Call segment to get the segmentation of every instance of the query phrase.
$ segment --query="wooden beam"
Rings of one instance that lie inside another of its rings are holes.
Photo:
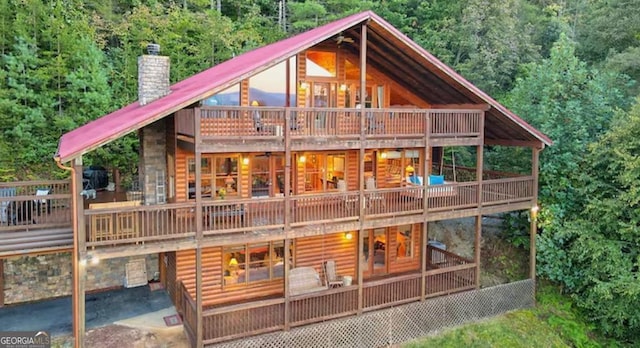
[[[486,145],[507,146],[528,147],[536,148],[540,149],[544,148],[544,144],[540,141],[534,140],[528,141],[509,139],[488,139],[490,138],[484,140],[484,144]]]
[[[478,104],[475,104],[467,103],[465,104],[435,104],[431,105],[432,110],[433,109],[460,109],[481,110],[486,111],[490,110],[491,106],[492,105],[482,103]]]

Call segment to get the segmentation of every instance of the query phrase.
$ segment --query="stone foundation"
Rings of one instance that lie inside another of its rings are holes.
[[[58,253],[36,256],[27,256],[11,258],[0,261],[4,263],[4,303],[8,304],[32,301],[70,295],[72,284],[72,265],[70,253]],[[146,258],[147,276],[150,281],[158,271],[158,254],[103,260],[97,265],[87,264],[86,291],[97,290],[123,286],[125,275],[125,266],[130,260],[142,258]]]

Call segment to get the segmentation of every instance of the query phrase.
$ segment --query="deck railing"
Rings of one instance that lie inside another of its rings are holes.
[[[195,345],[197,334],[197,312],[195,300],[192,299],[190,295],[188,290],[180,280],[177,285],[178,292],[179,312],[182,316],[183,324],[187,335],[193,347]]]
[[[428,244],[426,257],[427,269],[425,281],[426,285],[425,293],[427,297],[432,297],[472,289],[476,287],[476,264],[473,260],[469,260],[447,251]]]
[[[71,193],[69,180],[50,180],[46,181],[10,182],[0,183],[0,231],[18,231],[36,228],[41,229],[46,228],[67,227],[71,226]]]
[[[160,205],[106,208],[85,210],[88,233],[87,245],[91,247],[158,240],[191,237],[195,236],[196,226],[195,202]],[[368,190],[364,191],[364,207],[366,216],[379,218],[384,217],[415,214],[422,212],[426,203],[428,212],[434,213],[478,207],[478,182],[461,182],[424,187],[417,186]],[[204,234],[211,235],[254,231],[282,231],[284,227],[285,197],[271,197],[273,198],[209,200],[202,203],[202,222]],[[292,227],[354,221],[358,219],[360,210],[360,193],[356,191],[298,195],[291,197],[290,223]],[[525,201],[533,198],[533,177],[516,177],[482,182],[482,203],[487,206]],[[422,198],[425,194],[429,197],[426,201]]]
[[[359,192],[351,191],[353,192],[319,194],[292,196],[292,225],[297,226],[309,224],[316,224],[326,222],[336,222],[336,221],[353,219],[357,218],[359,214]]]
[[[195,202],[158,205],[117,207],[84,210],[87,232],[87,245],[91,247],[191,237],[196,236]],[[70,182],[65,180],[7,183],[0,183],[0,231],[21,231],[71,227],[71,203]],[[230,233],[252,230],[283,229],[285,208],[284,197],[273,198],[203,201],[203,228],[206,234]],[[350,191],[291,196],[291,226],[297,226],[354,220],[358,218],[360,206],[360,192]],[[420,213],[424,208],[425,187],[420,186],[389,188],[365,191],[364,196],[365,215],[378,217]],[[478,182],[461,182],[427,187],[427,210],[431,212],[470,208],[478,205]],[[527,201],[533,198],[534,177],[522,176],[482,181],[482,203],[487,206]]]
[[[217,308],[206,309],[203,313],[203,327],[204,333],[203,340],[205,344],[209,344],[246,336],[248,334],[254,335],[268,332],[280,330],[284,328],[284,299],[278,298],[279,299],[266,300]]]
[[[293,296],[290,301],[290,322],[291,326],[298,326],[340,317],[357,313],[358,307],[358,290],[357,286],[349,286],[301,295]]]
[[[196,232],[194,207],[194,203],[174,203],[174,204],[139,206],[122,206],[110,208],[90,209],[85,210],[87,232],[87,246],[92,247],[103,245],[114,245],[128,243],[139,243],[149,241],[193,237]]]
[[[193,111],[183,111],[178,122],[178,132],[193,135],[195,128],[191,126],[194,115],[200,114],[200,131],[203,139],[231,140],[240,138],[283,138],[285,127],[289,127],[292,139],[304,139],[312,137],[358,138],[363,130],[366,137],[409,137],[424,136],[428,118],[431,125],[430,133],[437,137],[455,136],[476,137],[481,134],[480,128],[483,111],[479,110],[415,109],[368,109],[324,108],[244,107],[231,107],[227,106],[213,107],[203,106]]]
[[[420,299],[421,295],[421,274],[408,274],[408,275],[378,280],[364,283],[363,288],[363,310],[374,310],[413,301]]]
[[[516,201],[521,201],[531,199],[534,197],[533,188],[534,178],[530,176],[525,177],[517,177],[502,179],[488,180],[483,182],[482,201],[486,204],[497,204],[510,203]]]

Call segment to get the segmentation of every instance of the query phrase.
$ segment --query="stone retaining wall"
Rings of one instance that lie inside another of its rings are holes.
[[[17,257],[1,260],[4,264],[4,304],[18,303],[70,295],[72,284],[72,273],[71,254],[67,252],[34,256],[27,256]],[[147,277],[150,281],[158,270],[158,254],[103,260],[97,265],[90,264],[86,265],[87,269],[86,284],[86,291],[90,291],[123,286],[125,275],[125,266],[130,260],[142,258],[146,258]]]

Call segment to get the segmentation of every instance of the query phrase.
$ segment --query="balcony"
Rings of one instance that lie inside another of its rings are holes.
[[[327,149],[353,149],[361,147],[360,141],[364,142],[363,147],[409,147],[424,146],[425,137],[429,137],[431,146],[461,145],[477,145],[482,143],[481,135],[484,116],[484,110],[412,109],[372,109],[312,108],[235,107],[202,107],[193,109],[184,109],[176,113],[176,133],[194,138],[198,132],[197,141],[204,146],[205,152],[236,151],[243,151],[258,144],[267,151],[284,151],[286,143],[290,143],[291,149],[295,151],[314,149],[320,144]]]
[[[163,241],[193,240],[200,224],[204,238],[213,242],[226,238],[237,238],[238,233],[246,238],[283,235],[287,228],[299,236],[359,229],[360,208],[364,214],[364,228],[373,228],[379,225],[393,224],[400,220],[404,223],[423,223],[426,204],[426,219],[430,221],[476,215],[481,208],[484,214],[529,208],[533,196],[534,177],[528,176],[517,177],[488,180],[481,182],[465,182],[423,187],[407,187],[367,190],[361,195],[359,191],[325,193],[272,198],[209,200],[201,202],[201,221],[197,219],[196,210],[198,206],[195,202],[179,203],[150,206],[127,206],[84,210],[87,233],[87,246],[91,248]]]

